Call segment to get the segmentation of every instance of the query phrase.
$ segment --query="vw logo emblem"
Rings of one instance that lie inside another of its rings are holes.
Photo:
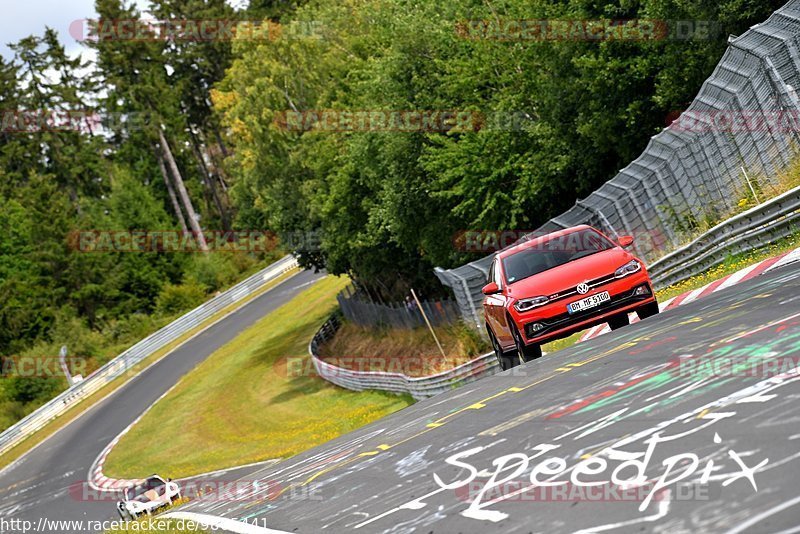
[[[580,294],[586,294],[590,289],[587,283],[580,283],[576,288],[577,292]]]

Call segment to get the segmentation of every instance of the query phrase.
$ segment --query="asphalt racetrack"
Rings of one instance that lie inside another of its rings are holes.
[[[236,519],[250,525],[292,532],[439,532],[443,533],[492,532],[800,532],[800,264],[794,264],[612,333],[423,402],[293,458],[242,477],[241,492],[234,497],[201,499],[183,507],[188,511]]]
[[[92,463],[111,440],[183,376],[219,348],[268,313],[286,302],[324,275],[304,271],[284,281],[187,342],[124,386],[114,394],[92,408],[85,414],[43,443],[14,465],[0,473],[0,517],[7,520],[29,521],[36,527],[42,519],[60,520],[101,520],[118,518],[115,507],[116,494],[89,492],[83,490]],[[241,476],[249,471],[246,467],[243,471],[216,475],[220,477]],[[21,528],[5,525],[4,532],[21,532]],[[80,532],[80,530],[64,528],[58,532]]]

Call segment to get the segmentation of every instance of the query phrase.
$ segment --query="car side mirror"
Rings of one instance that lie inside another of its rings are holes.
[[[487,284],[482,288],[482,293],[485,295],[490,295],[498,293],[500,291],[498,286],[496,282],[491,282]]]
[[[634,241],[634,237],[626,235],[625,236],[621,236],[618,238],[618,242],[621,247],[626,248],[630,246]]]

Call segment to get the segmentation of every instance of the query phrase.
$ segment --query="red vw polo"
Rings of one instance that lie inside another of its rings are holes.
[[[612,330],[628,325],[628,312],[636,311],[641,320],[656,314],[660,311],[644,263],[625,249],[633,243],[633,237],[623,236],[615,243],[596,229],[584,225],[548,234],[514,246],[497,254],[489,271],[488,283],[483,288],[485,321],[494,350],[504,370],[541,356],[541,344],[568,336],[578,331],[606,322]]]

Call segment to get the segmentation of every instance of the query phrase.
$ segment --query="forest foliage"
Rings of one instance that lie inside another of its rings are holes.
[[[58,366],[59,348],[66,344],[73,372],[86,375],[132,344],[279,256],[279,250],[205,253],[181,252],[172,253],[115,251],[86,253],[74,244],[81,232],[147,232],[220,231],[236,229],[223,162],[228,150],[210,105],[209,89],[222,78],[231,60],[231,42],[126,41],[117,39],[86,41],[97,59],[90,62],[67,54],[54,29],[12,43],[13,57],[0,58],[0,109],[4,121],[0,133],[0,274],[0,429],[5,428],[63,389],[67,383]],[[222,0],[160,0],[151,4],[149,16],[160,19],[258,17],[272,14],[271,8],[254,4],[249,14],[237,13]],[[111,20],[136,20],[144,14],[118,0],[97,0],[98,16]],[[186,189],[186,202],[180,202],[179,185]],[[178,199],[177,206],[170,198],[169,187]]]
[[[412,286],[427,297],[444,291],[433,275],[433,266],[452,267],[476,257],[454,246],[453,237],[463,230],[533,229],[603,183],[638,155],[651,136],[688,105],[725,50],[727,37],[763,20],[783,2],[747,0],[481,0],[253,0],[236,9],[224,0],[151,0],[144,14],[129,0],[95,0],[101,20],[234,20],[266,25],[276,30],[234,39],[94,39],[83,44],[94,53],[90,62],[68,55],[52,28],[12,44],[13,57],[0,58],[0,221],[0,354],[4,363],[20,357],[54,357],[62,344],[94,369],[137,340],[272,259],[279,253],[178,253],[82,252],[73,246],[76,231],[207,231],[252,230],[275,232],[308,265],[347,275],[385,300],[401,300]],[[657,39],[507,39],[499,28],[512,21],[659,21],[669,29],[682,20],[689,33]],[[420,131],[343,131],[320,122],[321,112],[461,112],[480,119],[474,124]],[[0,383],[0,428],[8,426],[63,388],[64,379],[6,375]],[[100,127],[88,120],[77,129],[31,131],[8,128],[6,117],[37,110],[96,114],[109,120]],[[288,127],[291,113],[305,118],[301,129]]]
[[[716,1],[644,0],[425,0],[315,0],[284,17],[285,37],[263,41],[243,40],[235,42],[233,65],[211,95],[235,146],[229,164],[239,219],[246,225],[265,225],[281,231],[321,229],[321,248],[303,250],[303,260],[336,273],[346,273],[387,300],[401,300],[411,286],[429,294],[442,290],[432,273],[433,266],[449,268],[480,257],[455,247],[454,238],[464,231],[532,231],[604,183],[639,155],[649,140],[690,103],[727,48],[727,37],[766,19],[783,1],[727,0]],[[374,131],[338,131],[322,114],[331,110],[356,112],[385,111],[466,111],[488,119],[487,127],[414,132]],[[658,29],[646,38],[582,38],[583,21],[626,21],[631,29],[650,23]],[[576,23],[549,39],[513,34],[513,21]],[[287,127],[286,113],[303,116],[303,128]]]

